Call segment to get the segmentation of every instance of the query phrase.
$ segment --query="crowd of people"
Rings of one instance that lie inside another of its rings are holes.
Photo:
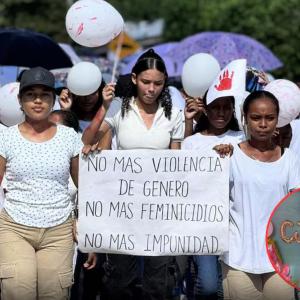
[[[91,95],[76,95],[66,88],[59,95],[60,110],[52,111],[56,95],[54,77],[48,70],[38,67],[25,71],[20,78],[19,102],[26,121],[0,130],[0,179],[5,178],[5,198],[0,217],[0,276],[2,300],[48,300],[52,299],[93,300],[100,296],[100,300],[163,300],[180,299],[184,296],[188,300],[246,300],[250,299],[287,300],[297,299],[295,289],[284,281],[274,270],[268,258],[265,243],[265,234],[268,220],[274,207],[289,191],[300,186],[300,167],[298,154],[300,139],[299,120],[292,120],[287,142],[283,131],[278,133],[277,125],[280,108],[278,100],[271,92],[252,89],[243,102],[243,131],[239,125],[235,112],[235,93],[229,89],[226,95],[211,97],[207,93],[201,98],[190,97],[185,91],[178,92],[180,105],[173,98],[174,93],[168,84],[168,71],[162,58],[151,49],[140,56],[128,76],[116,83],[101,83]],[[171,149],[197,150],[208,149],[230,157],[229,188],[229,251],[219,256],[210,255],[141,257],[132,255],[84,253],[75,248],[77,233],[76,229],[78,168],[79,155],[103,149],[129,150],[140,149],[160,150]],[[76,258],[73,272],[74,249]]]

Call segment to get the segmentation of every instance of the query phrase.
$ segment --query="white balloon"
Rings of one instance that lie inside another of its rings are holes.
[[[280,109],[277,127],[282,127],[288,124],[298,116],[300,112],[300,90],[298,86],[294,83],[288,80],[284,79],[278,79],[271,82],[265,86],[264,90],[271,92],[278,100],[279,102]]]
[[[185,91],[189,96],[196,97],[203,97],[203,96],[210,86],[220,71],[220,66],[218,62],[212,55],[205,53],[199,53],[194,55],[193,55],[187,59],[183,66],[182,74],[181,79],[182,77],[182,84]]]
[[[117,10],[107,2],[102,0],[81,0],[74,3],[69,9],[66,16],[66,29],[71,38],[77,43],[83,46],[92,47],[98,47],[108,43],[118,35],[120,34],[124,27],[124,20]]]
[[[80,62],[75,65],[71,68],[67,78],[67,87],[73,94],[81,96],[86,96],[91,94],[95,92],[99,88],[101,84],[102,76],[101,72],[97,65],[90,62]]]
[[[11,126],[15,125],[24,121],[25,117],[22,111],[18,100],[19,86],[19,82],[13,82],[5,85],[0,88],[0,122],[7,126]]]

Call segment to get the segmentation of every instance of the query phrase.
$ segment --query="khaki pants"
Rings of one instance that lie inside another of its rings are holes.
[[[230,267],[222,262],[223,284],[224,296],[224,300],[294,300],[294,289],[283,280],[279,275],[274,272],[270,273],[258,274],[247,273]]]
[[[68,299],[69,293],[73,278],[72,269],[72,261],[74,249],[72,234],[72,219],[70,218],[62,224],[51,228],[38,228],[25,226],[15,223],[11,217],[3,210],[0,214],[0,272],[1,294],[1,300],[59,300]]]

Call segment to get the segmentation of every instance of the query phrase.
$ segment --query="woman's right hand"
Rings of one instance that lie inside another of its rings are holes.
[[[59,99],[59,103],[62,110],[70,110],[73,102],[72,96],[68,89],[63,89],[60,94]]]
[[[214,150],[219,154],[221,158],[224,158],[226,156],[231,156],[233,153],[234,147],[230,144],[221,144],[214,146],[213,149]]]
[[[205,113],[205,110],[203,102],[201,98],[188,98],[186,99],[185,112],[185,117],[187,120],[191,120],[195,118],[198,114],[198,120],[202,113]]]
[[[97,143],[93,145],[84,145],[84,147],[82,149],[82,153],[85,157],[86,156],[95,152],[96,150],[98,154],[102,149],[100,147],[99,142]]]
[[[97,257],[96,253],[88,253],[88,257],[86,261],[83,265],[85,269],[90,270],[96,267],[97,261]]]
[[[106,110],[107,110],[115,95],[115,83],[109,83],[104,87],[102,91],[103,105]]]

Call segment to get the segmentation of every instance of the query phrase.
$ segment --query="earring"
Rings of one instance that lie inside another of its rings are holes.
[[[242,114],[241,117],[241,122],[243,127],[245,127],[245,121],[244,114]]]
[[[245,119],[244,113],[243,115],[242,113],[241,120],[242,125],[246,140],[248,140],[250,136],[249,135],[248,129],[247,126]]]

